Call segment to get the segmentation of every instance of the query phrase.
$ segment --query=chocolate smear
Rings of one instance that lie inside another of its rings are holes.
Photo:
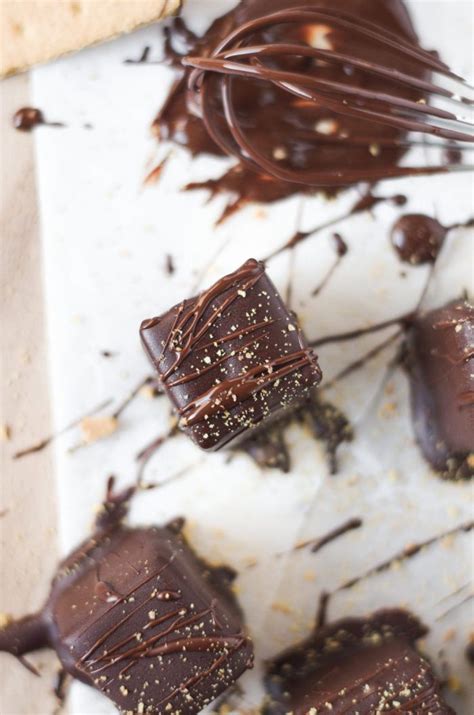
[[[398,163],[413,143],[405,137],[411,119],[399,121],[395,111],[390,118],[391,125],[359,116],[359,109],[377,105],[383,97],[396,95],[404,106],[427,112],[420,102],[434,87],[428,80],[432,70],[446,72],[448,67],[430,53],[421,49],[403,0],[352,0],[349,15],[346,0],[242,0],[236,8],[214,22],[202,39],[192,35],[179,18],[168,30],[166,54],[175,67],[181,61],[181,73],[152,127],[160,141],[173,141],[188,148],[191,154],[236,155],[239,162],[218,179],[188,184],[187,190],[203,188],[214,194],[223,193],[230,197],[222,220],[250,202],[272,202],[300,192],[312,194],[317,190],[330,195],[364,178],[373,181],[411,171]],[[414,78],[415,86],[397,81],[401,75],[371,73],[376,65],[393,68]],[[351,95],[339,105],[331,93],[343,83]],[[312,94],[315,85],[326,88],[320,102],[315,102]],[[392,33],[389,45],[382,41],[387,32]],[[185,40],[181,58],[176,48]],[[297,89],[296,76],[306,87]],[[442,165],[434,169],[441,172],[450,168]],[[217,57],[212,57],[216,49],[224,51]]]
[[[312,553],[316,553],[324,547],[349,532],[360,528],[364,524],[361,518],[350,518],[342,524],[329,531],[328,533],[322,536],[298,543],[294,548],[294,550],[298,550],[305,549],[309,547]]]

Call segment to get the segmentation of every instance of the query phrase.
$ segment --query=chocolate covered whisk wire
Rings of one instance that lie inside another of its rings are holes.
[[[229,34],[215,49],[210,57],[185,57],[182,64],[191,68],[188,84],[196,111],[201,115],[209,134],[224,153],[235,157],[254,170],[284,181],[317,186],[341,186],[360,181],[372,181],[384,178],[473,169],[464,164],[413,166],[373,166],[350,168],[350,153],[344,169],[300,169],[266,154],[250,139],[248,128],[240,117],[235,95],[234,79],[240,78],[269,83],[297,99],[300,104],[325,109],[335,115],[363,120],[399,130],[402,137],[382,139],[380,146],[407,147],[419,144],[412,134],[432,135],[441,141],[430,141],[427,146],[448,147],[454,143],[462,151],[473,149],[473,123],[454,111],[472,112],[473,100],[466,95],[472,88],[437,57],[416,44],[373,23],[343,12],[304,7],[280,11],[245,23]],[[376,43],[390,52],[404,64],[409,60],[413,73],[363,59],[341,51],[319,48],[303,42],[278,42],[251,44],[255,35],[276,26],[290,25],[304,27],[321,23],[364,40]],[[317,69],[329,65],[356,72],[387,82],[391,89],[387,91],[351,84],[350,76],[342,81],[318,76]],[[361,136],[324,136],[300,125],[291,137],[317,146],[323,143],[352,146],[370,145],[370,140]],[[313,61],[312,72],[295,72],[277,62],[306,58]],[[457,92],[428,79],[433,74],[437,74],[456,84]],[[429,98],[441,99],[446,106],[436,106]],[[216,95],[221,103],[221,112],[215,112]],[[410,98],[419,93],[419,99]]]

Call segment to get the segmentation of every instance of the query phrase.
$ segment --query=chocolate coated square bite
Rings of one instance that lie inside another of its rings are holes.
[[[184,300],[159,317],[143,321],[140,332],[144,348],[158,373],[160,382],[179,416],[180,427],[203,449],[215,450],[243,438],[255,426],[281,416],[290,409],[299,405],[307,396],[311,388],[319,384],[321,376],[316,354],[310,349],[293,313],[289,312],[277,290],[266,274],[264,264],[251,259],[234,272],[225,276],[196,297]]]
[[[21,658],[26,653],[45,647],[54,648],[65,671],[109,697],[123,713],[143,714],[192,715],[211,702],[252,665],[253,654],[252,643],[244,632],[242,614],[229,586],[234,574],[229,568],[212,568],[196,555],[181,532],[183,521],[177,520],[163,527],[129,528],[119,522],[125,511],[122,496],[115,497],[109,493],[109,498],[99,516],[96,531],[61,564],[54,578],[47,602],[39,613],[6,623],[0,630],[0,649]]]
[[[284,652],[268,665],[265,682],[269,698],[263,715],[323,715],[374,715],[378,713],[409,713],[413,715],[456,715],[443,698],[440,683],[428,661],[417,650],[416,641],[427,633],[427,629],[410,613],[397,609],[379,611],[364,618],[345,618],[316,629],[309,638]]]
[[[437,471],[447,478],[458,479],[474,476],[474,307],[466,300],[454,300],[442,307],[421,315],[414,322],[407,336],[407,364],[410,380],[412,413],[416,438],[425,457]]]

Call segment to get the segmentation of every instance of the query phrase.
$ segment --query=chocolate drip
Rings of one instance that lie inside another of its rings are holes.
[[[69,684],[69,677],[68,673],[64,669],[60,669],[57,673],[55,680],[53,691],[57,699],[60,709],[65,705]],[[52,715],[56,715],[56,711],[55,713]]]
[[[447,234],[447,229],[437,220],[421,214],[408,214],[398,219],[391,230],[391,241],[401,260],[414,265],[429,263],[434,263],[442,247]]]
[[[252,645],[242,629],[242,614],[229,588],[229,569],[214,569],[196,556],[181,533],[182,521],[162,528],[130,529],[121,524],[132,488],[116,495],[113,491],[113,482],[109,482],[106,502],[98,520],[96,532],[62,563],[53,581],[49,598],[39,614],[8,623],[0,632],[0,649],[20,657],[25,653],[47,646],[55,648],[65,671],[107,695],[120,710],[136,712],[180,712],[186,715],[197,713],[236,680],[242,672],[252,664]]]
[[[110,399],[101,403],[94,408],[73,421],[57,432],[47,436],[36,443],[28,447],[14,453],[13,458],[15,459],[19,459],[31,454],[41,451],[47,447],[56,439],[81,423],[85,418],[89,417],[106,408],[112,401]]]
[[[264,262],[267,262],[284,252],[288,250],[292,250],[298,245],[311,237],[348,219],[352,216],[368,211],[372,211],[377,206],[384,203],[392,203],[397,206],[403,206],[407,201],[407,197],[403,195],[399,194],[391,196],[376,196],[372,192],[368,192],[355,202],[353,206],[345,213],[337,217],[317,226],[310,230],[306,231],[296,231],[290,239],[280,247],[269,254],[264,258]]]
[[[251,259],[236,271],[222,278],[195,298],[185,300],[160,317],[143,321],[140,331],[144,346],[159,375],[159,379],[180,417],[180,425],[203,449],[217,449],[245,434],[248,429],[269,419],[281,418],[290,407],[298,407],[306,398],[311,387],[319,383],[321,375],[315,354],[309,349],[294,316],[285,308],[277,291],[266,275],[263,264]]]
[[[361,715],[372,715],[376,712],[407,712],[414,713],[429,712],[435,715],[454,715],[454,711],[444,702],[440,684],[429,663],[421,656],[416,647],[416,641],[427,633],[426,627],[412,615],[402,610],[393,609],[380,611],[364,618],[346,618],[316,629],[309,638],[286,651],[269,664],[265,678],[268,697],[265,713],[269,715],[283,715],[291,711],[295,715],[330,711],[335,715],[354,713]]]
[[[312,553],[316,553],[326,546],[349,532],[360,528],[364,524],[361,518],[351,518],[339,526],[331,530],[326,535],[298,543],[294,550],[298,550],[305,549],[309,547]]]
[[[384,561],[371,568],[364,573],[347,581],[340,586],[334,593],[352,588],[359,583],[373,576],[388,570],[395,564],[401,563],[414,557],[420,553],[423,549],[437,544],[445,538],[449,536],[470,532],[474,527],[474,520],[437,535],[422,542],[411,544]]]
[[[318,347],[329,344],[348,341],[383,330],[396,325],[409,326],[413,321],[415,317],[415,312],[411,312],[373,325],[367,328],[360,328],[342,333],[332,334],[310,341],[310,345],[314,347]]]
[[[50,622],[47,614],[42,612],[30,615],[18,620],[9,622],[6,626],[0,628],[0,651],[8,652],[17,657],[33,651],[47,647],[51,645],[50,630]]]
[[[248,454],[260,468],[264,468],[277,469],[286,474],[290,472],[291,468],[291,458],[289,449],[286,443],[284,434],[287,423],[283,424],[278,423],[267,428],[259,430],[255,435],[241,443],[238,448]]]
[[[19,131],[28,132],[32,131],[36,126],[65,127],[64,123],[58,122],[52,122],[46,121],[43,113],[40,109],[32,107],[23,107],[16,111],[12,119],[13,127]]]
[[[165,268],[166,272],[169,276],[174,274],[176,269],[175,266],[173,256],[170,254],[166,254],[165,263]]]
[[[306,409],[303,410],[303,415],[309,423],[316,438],[325,444],[329,467],[330,474],[334,475],[338,472],[337,451],[341,444],[352,441],[354,432],[351,425],[347,417],[340,409],[330,402],[319,399],[315,399],[307,403]]]
[[[142,51],[142,52],[137,59],[128,58],[124,60],[124,64],[129,64],[133,65],[140,64],[159,64],[156,62],[152,62],[149,58],[151,50],[151,46],[145,46]]]
[[[335,260],[328,270],[326,274],[316,287],[311,293],[312,297],[315,297],[321,293],[328,284],[347,253],[349,249],[347,245],[340,234],[334,232],[333,236],[336,252],[336,258]]]
[[[334,405],[326,401],[322,404],[316,392],[301,406],[284,417],[269,424],[265,424],[255,431],[250,438],[244,440],[235,447],[235,451],[242,451],[252,458],[261,469],[277,469],[284,473],[290,473],[292,466],[292,460],[290,451],[285,439],[285,432],[291,424],[304,422],[308,424],[315,439],[322,441],[326,448],[329,469],[331,474],[336,474],[338,470],[337,453],[340,444],[353,440],[353,431],[348,419],[341,410]],[[136,456],[140,464],[138,483],[141,483],[147,463],[166,442],[177,434],[177,427],[173,427],[169,432],[156,438]],[[177,477],[183,476],[180,472]]]

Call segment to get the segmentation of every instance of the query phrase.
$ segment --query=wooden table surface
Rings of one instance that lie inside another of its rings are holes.
[[[0,141],[0,263],[1,387],[0,408],[1,448],[0,465],[1,482],[0,499],[0,614],[20,615],[39,608],[47,593],[51,576],[57,561],[55,491],[51,452],[47,450],[18,460],[11,458],[15,451],[44,437],[50,430],[46,333],[45,329],[41,266],[42,258],[36,199],[33,136],[13,130],[11,118],[15,110],[29,103],[29,84],[27,74],[0,81],[1,132]],[[52,715],[58,707],[51,688],[59,665],[52,653],[44,651],[31,656],[31,662],[40,670],[42,678],[35,677],[11,656],[0,654],[0,715]]]

